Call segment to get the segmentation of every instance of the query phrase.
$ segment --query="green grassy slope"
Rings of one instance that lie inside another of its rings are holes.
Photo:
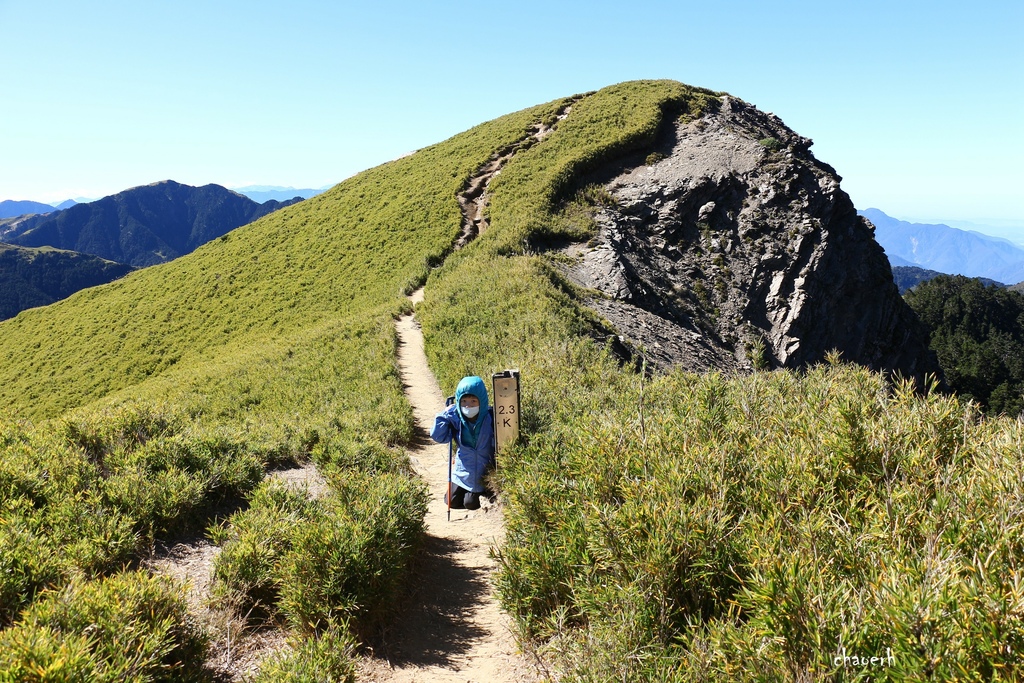
[[[456,193],[491,153],[522,138],[529,126],[557,109],[557,102],[492,121],[417,154],[368,171],[318,197],[233,232],[172,263],[154,267],[0,324],[0,568],[0,650],[0,662],[10,671],[52,666],[69,680],[87,670],[90,680],[121,680],[124,664],[112,654],[125,646],[106,630],[92,640],[74,640],[58,621],[28,621],[48,588],[58,589],[77,576],[86,582],[88,599],[74,607],[71,622],[117,608],[124,598],[102,587],[147,554],[151,543],[202,529],[219,505],[251,495],[269,465],[313,457],[330,482],[329,494],[304,513],[304,524],[267,522],[290,513],[256,494],[251,508],[235,516],[214,535],[226,546],[217,567],[218,593],[228,605],[252,604],[256,590],[267,618],[285,617],[296,630],[327,640],[279,666],[346,668],[345,662],[312,662],[308,658],[346,640],[346,631],[367,635],[380,626],[421,533],[425,493],[404,467],[400,447],[412,437],[412,411],[404,399],[396,365],[393,317],[407,305],[403,293],[426,278],[429,264],[440,260],[461,229]],[[191,627],[166,623],[142,626],[128,648],[153,648],[154,658],[137,668],[172,680],[195,648],[174,638]],[[181,603],[173,589],[160,583],[141,603]],[[128,571],[123,580],[130,591],[146,572]],[[272,556],[247,552],[246,548],[293,548]],[[246,524],[253,515],[268,523]]]
[[[664,120],[696,117],[716,103],[712,94],[665,80],[614,85],[579,101],[550,138],[516,155],[491,185],[490,229],[428,276],[425,302],[418,309],[432,365],[446,393],[464,376],[517,366],[524,372],[524,440],[502,458],[498,481],[507,502],[508,541],[501,550],[501,594],[525,635],[539,639],[572,680],[853,680],[866,674],[832,664],[840,648],[852,655],[894,654],[898,665],[868,674],[878,680],[1014,679],[1024,645],[1024,597],[1020,579],[1024,518],[1019,424],[985,419],[954,399],[895,391],[868,371],[843,365],[730,379],[677,374],[645,379],[592,340],[608,335],[541,251],[546,242],[587,236],[598,191],[577,186],[581,174],[626,151],[642,151]],[[363,557],[372,546],[403,549],[415,534],[415,519],[379,511],[423,504],[388,446],[407,442],[412,422],[394,366],[392,315],[404,305],[399,293],[424,278],[459,232],[455,192],[488,154],[520,137],[529,122],[554,115],[556,103],[508,116],[352,179],[327,193],[233,233],[184,259],[1,325],[12,346],[0,352],[0,406],[33,418],[66,415],[37,429],[13,424],[0,438],[0,486],[8,502],[2,532],[26,549],[7,583],[6,641],[26,649],[40,627],[16,619],[42,585],[60,585],[73,567],[29,563],[32,548],[57,549],[68,517],[45,474],[24,464],[59,456],[76,475],[76,505],[112,510],[110,539],[148,522],[169,527],[183,517],[154,492],[142,501],[125,501],[126,482],[144,482],[146,472],[161,473],[172,491],[200,490],[204,501],[223,494],[222,478],[244,494],[256,484],[246,473],[273,460],[312,454],[331,480],[334,497],[313,509],[264,483],[252,496],[252,506],[217,533],[228,562],[218,566],[218,590],[247,606],[261,600],[300,630],[321,634],[296,661],[344,640],[335,626],[352,617],[358,633],[378,622],[377,604],[366,614],[350,602],[354,593],[316,577],[344,575],[344,557]],[[73,562],[101,575],[115,551],[97,542],[79,549]],[[236,452],[224,477],[210,479],[204,453]],[[366,489],[384,502],[370,510],[352,501]],[[288,532],[287,515],[302,516],[302,533]],[[139,436],[154,431],[176,448]],[[35,347],[50,334],[59,342],[50,348]]]
[[[1024,643],[1024,602],[1019,561],[1024,535],[1024,461],[1017,422],[982,420],[974,408],[950,397],[917,397],[905,387],[893,393],[878,375],[841,364],[800,375],[786,372],[731,379],[676,374],[645,381],[632,368],[622,368],[593,341],[602,331],[552,265],[530,248],[563,235],[586,236],[590,192],[575,193],[566,176],[617,150],[642,143],[666,116],[695,116],[702,102],[675,83],[624,83],[583,100],[547,143],[515,157],[492,185],[491,230],[431,275],[420,311],[429,356],[444,389],[463,376],[518,366],[524,378],[524,443],[501,459],[500,482],[507,499],[507,540],[502,552],[501,594],[525,634],[538,639],[573,681],[850,680],[1015,680]],[[895,663],[884,669],[848,669],[840,656],[885,656],[891,649]]]
[[[426,276],[427,263],[438,260],[459,231],[460,213],[454,197],[467,176],[493,151],[522,137],[524,128],[550,110],[550,106],[517,114],[472,130],[442,144],[366,172],[321,195],[239,229],[174,262],[141,271],[108,286],[81,293],[45,310],[34,311],[0,326],[5,341],[0,352],[0,406],[27,418],[51,417],[157,375],[176,365],[195,367],[211,360],[230,358],[243,349],[279,343],[325,322],[383,314],[380,305],[397,311],[402,289]]]

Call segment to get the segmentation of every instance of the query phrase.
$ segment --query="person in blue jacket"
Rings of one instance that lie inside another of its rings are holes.
[[[451,508],[474,510],[480,508],[480,495],[486,491],[483,481],[484,474],[494,465],[495,442],[493,423],[493,412],[489,404],[487,391],[483,380],[475,375],[462,378],[457,387],[454,403],[436,416],[430,438],[439,443],[448,443],[454,438],[458,446],[451,477]]]

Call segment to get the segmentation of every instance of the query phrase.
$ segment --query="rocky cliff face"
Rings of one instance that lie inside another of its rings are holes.
[[[657,149],[597,176],[610,197],[596,215],[600,234],[586,245],[571,245],[566,273],[577,283],[601,292],[587,303],[615,326],[625,340],[644,348],[647,358],[662,367],[679,366],[691,370],[742,370],[757,366],[799,367],[822,360],[830,350],[838,350],[846,360],[919,378],[939,368],[928,352],[925,330],[899,295],[886,257],[874,238],[871,224],[858,216],[835,171],[810,153],[811,141],[794,133],[777,118],[735,98],[723,97],[720,110],[693,121],[667,123]]]

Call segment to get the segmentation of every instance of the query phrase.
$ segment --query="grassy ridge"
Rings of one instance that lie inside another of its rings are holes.
[[[284,340],[323,321],[363,317],[368,309],[390,302],[394,309],[399,305],[401,290],[425,278],[428,264],[439,261],[460,230],[460,212],[454,197],[467,178],[492,152],[523,137],[526,127],[555,108],[550,104],[508,116],[492,124],[484,124],[450,140],[359,175],[318,196],[236,230],[171,263],[146,269],[109,285],[84,291],[55,305],[0,324],[4,342],[0,355],[0,406],[27,418],[51,417],[157,375],[177,365],[189,367],[210,359],[229,359],[243,348]]]
[[[599,327],[599,321],[575,302],[572,288],[545,259],[533,255],[535,244],[554,239],[583,237],[589,228],[587,199],[576,195],[572,180],[601,163],[651,144],[663,120],[674,115],[693,116],[716,101],[710,92],[671,81],[640,81],[609,87],[574,104],[572,112],[544,142],[516,155],[490,185],[491,228],[467,248],[451,256],[442,267],[433,272],[427,286],[427,298],[419,310],[432,366],[443,387],[453,387],[464,374],[487,374],[492,367],[552,367],[565,363],[581,347],[580,338]]]
[[[431,273],[420,315],[432,364],[446,392],[463,376],[518,366],[524,374],[524,441],[502,457],[498,480],[508,503],[500,589],[524,634],[539,639],[573,680],[805,680],[809,678],[917,680],[1014,680],[1024,642],[1020,565],[1024,492],[1019,424],[980,420],[972,408],[951,399],[892,391],[878,376],[845,365],[732,379],[676,374],[648,381],[590,340],[605,333],[549,261],[535,252],[549,241],[588,233],[589,193],[576,191],[582,173],[626,151],[642,151],[669,117],[694,118],[715,103],[710,93],[663,80],[616,85],[581,100],[547,140],[516,155],[491,185],[490,230]],[[350,676],[348,623],[361,633],[378,624],[394,574],[382,575],[366,547],[387,548],[399,565],[417,535],[416,515],[384,515],[356,498],[378,482],[382,510],[420,510],[422,492],[407,479],[396,445],[408,442],[411,422],[396,371],[391,316],[404,305],[399,292],[421,281],[459,232],[455,191],[489,154],[522,136],[527,125],[555,113],[556,102],[491,122],[403,160],[374,169],[303,205],[273,215],[141,280],[135,278],[0,326],[12,339],[0,373],[23,390],[59,391],[34,405],[3,385],[0,403],[34,418],[68,413],[62,422],[8,427],[0,444],[5,533],[24,545],[10,603],[5,643],[43,643],[23,656],[58,661],[65,634],[57,621],[33,621],[45,586],[61,587],[95,557],[114,558],[119,544],[94,543],[40,580],[31,559],[70,544],[70,522],[85,504],[97,504],[133,544],[186,518],[174,511],[214,502],[220,494],[213,464],[196,457],[204,444],[225,438],[240,473],[234,490],[247,493],[257,481],[242,475],[276,459],[314,457],[332,482],[326,501],[313,504],[264,484],[252,496],[253,505],[216,531],[225,548],[217,569],[221,595],[284,616],[301,632],[317,632],[301,649],[268,665],[265,677]],[[853,656],[893,653],[898,665],[882,670],[851,670],[831,664],[840,647]],[[67,330],[125,340],[110,369],[92,355],[99,351]],[[48,495],[49,463],[63,463],[76,487],[69,496]],[[110,642],[81,643],[89,667],[109,666]],[[167,297],[165,306],[135,302],[145,285]],[[123,429],[121,415],[141,415],[157,429]],[[48,330],[64,334],[54,348],[32,349]],[[186,652],[191,641],[170,639],[159,651]],[[114,570],[109,563],[89,571],[100,578]],[[145,488],[158,475],[177,484]],[[168,505],[159,491],[185,491]],[[133,486],[107,484],[123,474]]]
[[[517,156],[492,184],[491,230],[432,275],[419,313],[431,361],[444,389],[465,375],[518,366],[524,374],[525,441],[499,460],[500,482],[507,500],[507,542],[501,553],[500,593],[526,636],[540,639],[573,680],[877,680],[1012,680],[1018,675],[1024,639],[1024,593],[1021,588],[1022,478],[1024,471],[1018,423],[981,420],[974,409],[953,399],[892,390],[866,370],[839,365],[817,369],[804,376],[784,372],[732,379],[675,374],[646,382],[586,337],[599,327],[550,263],[530,249],[554,237],[586,234],[586,201],[571,201],[571,178],[593,161],[644,144],[666,115],[696,116],[706,96],[673,83],[647,82],[607,88],[579,103],[549,141]],[[889,648],[897,663],[884,669],[851,669],[833,663],[836,655],[884,656]]]
[[[0,404],[4,413],[37,422],[4,420],[0,434],[0,544],[4,546],[0,612],[11,666],[52,668],[52,680],[72,680],[82,671],[117,671],[115,634],[102,632],[94,639],[71,645],[63,628],[33,616],[40,601],[78,576],[88,588],[119,577],[123,566],[133,566],[154,541],[201,529],[221,502],[250,495],[270,465],[313,457],[329,479],[329,490],[287,536],[288,551],[278,561],[256,562],[274,587],[267,611],[284,615],[299,632],[316,632],[315,642],[272,664],[272,675],[309,671],[347,672],[348,647],[328,655],[332,643],[347,642],[349,629],[363,637],[381,625],[421,532],[425,491],[410,478],[401,449],[412,437],[412,416],[396,368],[393,317],[407,305],[402,294],[425,278],[430,265],[441,260],[460,230],[461,217],[455,195],[490,154],[522,138],[531,124],[555,111],[557,102],[495,120],[417,154],[368,171],[313,199],[233,232],[190,255],[0,324]],[[288,510],[263,507],[257,492],[254,506],[215,531],[227,547],[219,567],[228,600],[245,599],[249,584],[231,579],[245,573],[251,558],[238,551],[248,540],[245,514],[286,515]],[[147,622],[138,627],[134,644],[170,657],[188,658],[188,648]],[[88,589],[81,609],[101,608],[106,594]],[[167,586],[155,590],[181,614],[180,596]],[[270,519],[260,533],[275,528]]]
[[[545,142],[514,158],[491,184],[490,215],[497,228],[483,239],[501,254],[528,252],[535,243],[562,235],[576,234],[564,221],[552,223],[552,214],[576,190],[579,177],[606,161],[651,145],[665,116],[692,116],[704,108],[717,106],[717,97],[710,91],[693,88],[671,81],[641,81],[612,86],[574,104],[571,113]]]

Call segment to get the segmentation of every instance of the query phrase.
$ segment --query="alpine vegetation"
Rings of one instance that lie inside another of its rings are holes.
[[[411,474],[404,451],[417,437],[396,364],[395,317],[410,309],[404,295],[426,282],[418,313],[432,366],[443,387],[509,366],[521,369],[523,411],[520,442],[500,455],[495,480],[507,519],[498,590],[520,633],[567,680],[1012,680],[1019,678],[1024,629],[1021,425],[983,416],[972,402],[934,392],[919,323],[894,288],[859,294],[857,310],[841,310],[830,283],[850,291],[879,280],[888,265],[827,166],[813,158],[804,139],[735,98],[669,81],[637,81],[519,111],[353,177],[329,191],[244,226],[180,258],[0,323],[0,563],[0,679],[203,680],[216,635],[192,616],[179,586],[153,575],[143,561],[154,548],[203,529],[219,547],[210,599],[257,629],[276,623],[289,629],[294,645],[265,662],[257,680],[351,680],[356,642],[369,643],[393,618],[407,568],[422,543],[426,491]],[[683,169],[670,198],[651,184],[635,210],[614,180],[639,169],[680,163],[668,141],[701,133],[736,136],[750,168]],[[517,149],[488,187],[480,234],[455,251],[463,222],[457,197],[489,158]],[[270,469],[311,460],[328,483],[321,496],[302,495],[265,478]],[[680,356],[659,349],[661,329],[686,334]],[[849,662],[891,652],[884,667],[853,668]],[[535,125],[558,121],[548,136],[525,143]],[[590,250],[603,252],[619,266],[600,271]],[[622,275],[623,289],[584,274]],[[743,205],[751,176],[762,190]]]
[[[232,232],[168,264],[155,266],[2,323],[3,416],[0,431],[0,533],[4,570],[0,576],[4,671],[47,671],[48,680],[180,680],[184,676],[213,676],[208,668],[195,672],[212,634],[190,621],[181,589],[164,581],[153,583],[143,562],[157,548],[204,529],[224,548],[214,567],[213,599],[260,626],[280,622],[316,643],[267,664],[277,677],[284,671],[348,671],[351,648],[330,645],[371,637],[386,621],[412,555],[421,541],[425,491],[410,474],[401,448],[414,438],[411,410],[403,396],[395,359],[394,317],[408,307],[405,296],[451,248],[461,224],[455,194],[465,180],[494,150],[517,142],[530,124],[554,110],[558,103],[507,116],[414,155],[364,173],[321,195]],[[108,584],[134,591],[140,624],[124,632],[103,628],[87,638],[74,625],[37,616],[50,595],[78,586],[74,606],[87,614],[123,602]],[[268,469],[313,459],[329,482],[326,496],[301,503],[262,482]],[[269,557],[248,551],[250,543],[274,542]],[[142,618],[157,602],[168,605],[165,618]],[[138,652],[137,660],[121,663],[123,652]],[[151,582],[136,591],[133,574]]]
[[[645,359],[659,352],[617,330],[600,312],[603,291],[583,290],[569,278],[582,250],[601,248],[601,212],[620,203],[613,188],[592,181],[622,172],[583,174],[631,154],[644,166],[660,127],[699,124],[719,98],[672,83],[624,83],[584,98],[547,142],[513,159],[491,186],[491,228],[430,276],[420,313],[431,359],[443,383],[504,366],[522,370],[525,439],[498,463],[509,536],[500,551],[502,595],[521,631],[572,680],[811,680],[820,678],[890,680],[1012,680],[1018,677],[1024,637],[1024,593],[1021,588],[1022,456],[1019,422],[983,418],[974,404],[937,393],[923,373],[916,383],[844,363],[838,353],[825,353],[803,370],[733,376],[674,372],[651,378]],[[670,297],[689,294],[629,278],[634,315],[643,316],[645,302],[663,300],[662,320],[705,328],[705,338],[726,340],[724,310],[742,311],[751,284],[740,281],[700,294],[672,310]],[[874,303],[894,312],[882,317],[871,307],[861,320],[908,320],[902,331],[888,327],[895,339],[913,339],[915,360],[898,344],[870,349],[863,362],[909,376],[932,365],[912,314],[902,305],[889,276],[889,289]],[[827,221],[753,235],[772,265],[828,239],[815,234]],[[757,317],[737,329],[733,348],[756,367],[779,363],[778,349],[809,349],[808,343],[779,347]],[[849,261],[830,274],[805,271],[799,279],[852,280],[884,261],[878,248],[865,248],[863,261]],[[827,290],[818,304],[813,290],[804,290],[804,314],[815,340],[832,331]],[[743,243],[724,220],[719,234],[711,222],[676,248],[705,252],[713,244]],[[839,652],[874,654],[892,651],[891,667],[846,670]],[[762,164],[778,164],[787,150],[764,148]],[[729,343],[712,350],[704,358],[728,358]],[[783,185],[776,189],[775,207],[789,202]],[[849,203],[839,189],[829,188],[837,203]],[[642,237],[622,229],[621,244]],[[676,234],[691,234],[684,214]]]

